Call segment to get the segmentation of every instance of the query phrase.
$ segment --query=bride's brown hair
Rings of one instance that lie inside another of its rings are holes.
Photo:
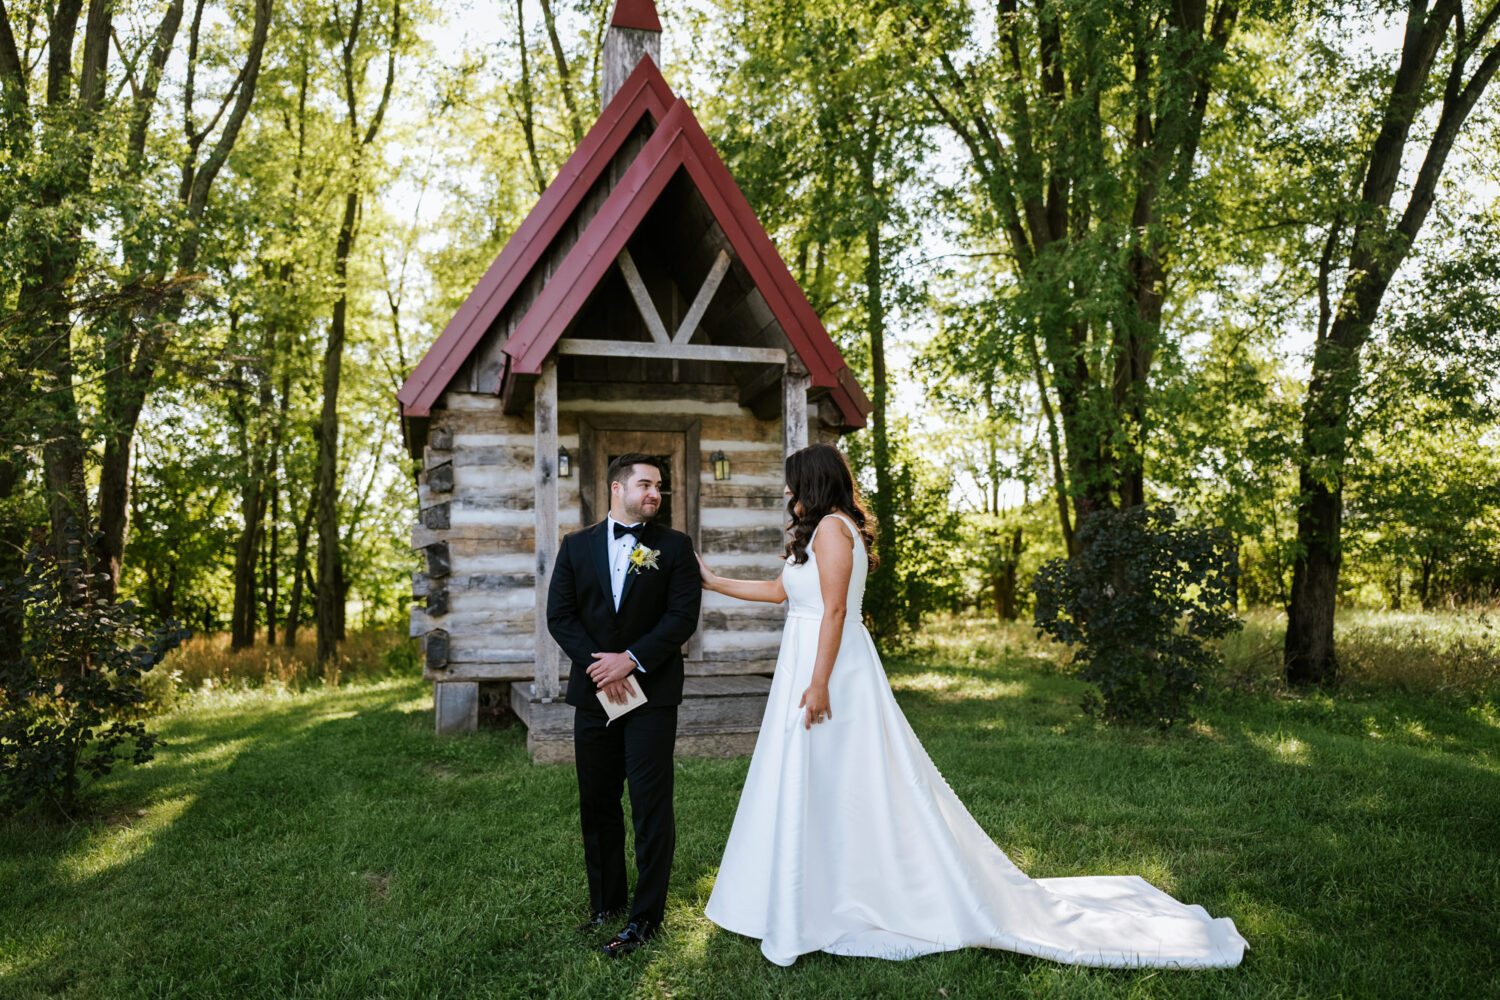
[[[873,521],[860,502],[850,469],[844,455],[834,446],[819,443],[807,446],[789,455],[785,461],[785,481],[791,493],[786,510],[791,520],[790,535],[784,554],[792,556],[795,565],[807,562],[807,549],[812,535],[822,518],[835,509],[846,512],[858,527],[867,555],[869,569],[873,570],[877,563],[873,548],[875,537]],[[799,516],[796,510],[799,502],[804,510]]]

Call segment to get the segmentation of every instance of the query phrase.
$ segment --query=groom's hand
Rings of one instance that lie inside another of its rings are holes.
[[[586,671],[599,688],[620,681],[635,671],[635,661],[626,652],[610,653],[593,652],[594,661]]]
[[[629,678],[600,687],[600,693],[612,703],[620,705],[626,704],[628,697],[634,694],[634,689]]]

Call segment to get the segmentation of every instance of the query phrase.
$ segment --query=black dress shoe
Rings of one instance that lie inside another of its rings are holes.
[[[578,925],[576,929],[579,933],[594,933],[603,928],[607,923],[616,918],[622,913],[623,909],[593,911],[588,920]]]
[[[602,946],[601,950],[607,957],[617,957],[632,953],[640,948],[654,934],[656,927],[650,921],[639,919],[628,922],[616,936]]]

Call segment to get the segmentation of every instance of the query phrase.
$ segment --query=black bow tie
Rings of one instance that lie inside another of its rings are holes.
[[[638,540],[640,531],[644,528],[644,524],[640,523],[628,526],[615,522],[613,524],[613,537],[617,539],[624,535],[629,534],[636,535]]]

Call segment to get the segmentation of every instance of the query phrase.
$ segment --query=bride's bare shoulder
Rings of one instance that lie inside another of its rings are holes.
[[[826,533],[820,529],[827,528],[831,525],[836,527],[838,537],[852,544],[853,536],[850,525],[847,519],[848,515],[838,509],[834,509],[820,520],[818,534],[820,539],[824,537]]]

